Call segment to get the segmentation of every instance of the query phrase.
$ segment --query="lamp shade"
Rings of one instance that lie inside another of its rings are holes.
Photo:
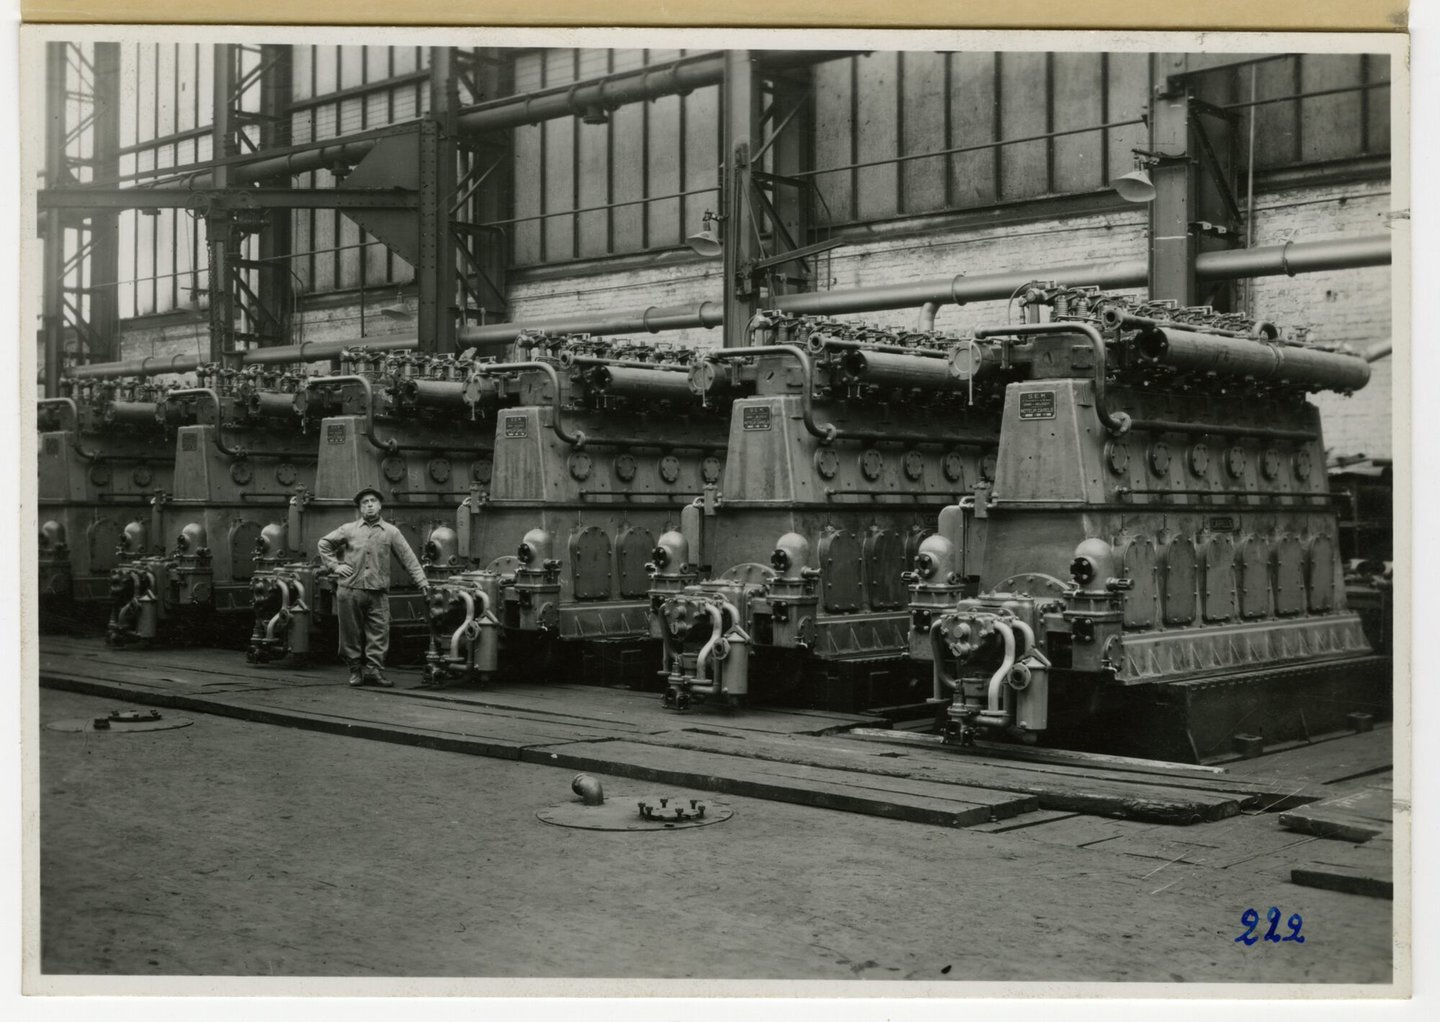
[[[722,246],[714,231],[709,226],[710,221],[706,220],[706,227],[701,231],[686,238],[686,244],[691,250],[704,257],[711,258],[721,255]]]
[[[1141,167],[1133,171],[1123,175],[1111,183],[1111,187],[1126,201],[1137,203],[1150,203],[1156,198],[1156,190],[1147,171]]]

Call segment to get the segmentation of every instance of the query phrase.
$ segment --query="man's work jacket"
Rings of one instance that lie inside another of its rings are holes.
[[[380,518],[369,524],[363,518],[344,524],[318,541],[318,552],[323,564],[333,572],[343,563],[355,569],[348,578],[339,579],[338,585],[343,588],[374,590],[388,590],[390,583],[390,560],[392,551],[411,576],[418,588],[429,583],[418,560],[398,528]]]

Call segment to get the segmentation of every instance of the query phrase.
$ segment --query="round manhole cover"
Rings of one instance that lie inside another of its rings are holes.
[[[80,732],[102,734],[123,734],[171,730],[190,726],[193,722],[192,718],[170,715],[163,715],[154,711],[113,711],[109,714],[83,718],[69,718],[51,721],[43,725],[46,729],[64,732]]]
[[[588,805],[578,799],[542,808],[535,813],[539,819],[552,825],[583,829],[614,831],[662,831],[700,827],[729,820],[734,810],[724,803],[687,796],[637,796],[620,793],[605,793],[606,801],[599,805]]]

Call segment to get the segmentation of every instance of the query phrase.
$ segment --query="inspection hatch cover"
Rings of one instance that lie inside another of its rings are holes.
[[[190,726],[194,721],[190,718],[172,715],[164,715],[154,710],[118,710],[94,717],[62,719],[48,722],[44,725],[47,729],[65,732],[82,732],[100,734],[123,734],[169,730]]]
[[[542,808],[535,813],[542,822],[564,827],[611,831],[659,831],[694,828],[725,821],[733,815],[733,809],[723,803],[687,796],[638,796],[606,793],[604,804],[590,806],[578,799]]]

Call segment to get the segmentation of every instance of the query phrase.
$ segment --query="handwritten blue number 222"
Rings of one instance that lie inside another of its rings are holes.
[[[1266,915],[1270,923],[1268,930],[1263,936],[1264,940],[1275,943],[1286,942],[1304,943],[1306,938],[1300,934],[1303,919],[1299,913],[1292,914],[1286,922],[1290,931],[1289,935],[1282,937],[1277,934],[1277,929],[1281,916],[1280,910],[1273,906],[1268,909]],[[1255,908],[1247,908],[1241,916],[1241,923],[1247,927],[1246,932],[1235,938],[1235,942],[1251,946],[1261,939],[1254,934],[1261,918]]]

